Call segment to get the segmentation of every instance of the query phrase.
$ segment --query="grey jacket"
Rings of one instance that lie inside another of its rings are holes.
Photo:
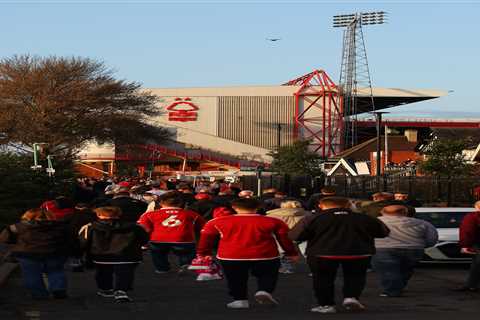
[[[375,239],[375,245],[377,249],[388,249],[392,248],[413,249],[422,249],[434,246],[438,240],[438,233],[435,227],[430,223],[426,221],[410,217],[396,216],[382,216],[378,217],[390,230],[390,234],[385,238],[379,239]]]
[[[287,224],[290,229],[291,229],[301,220],[306,216],[310,216],[312,214],[302,208],[279,208],[273,210],[267,211],[266,215],[270,217],[273,217],[281,220]]]

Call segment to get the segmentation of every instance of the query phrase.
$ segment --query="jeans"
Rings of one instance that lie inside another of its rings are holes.
[[[233,298],[235,300],[247,300],[248,294],[248,283],[249,273],[251,272],[253,276],[257,278],[257,291],[265,291],[272,294],[277,284],[278,276],[278,270],[280,266],[280,262],[279,259],[273,259],[271,260],[252,260],[248,261],[238,260],[220,260],[220,264],[222,265],[229,289],[229,293]]]
[[[119,264],[99,264],[95,264],[96,272],[95,278],[98,288],[102,290],[117,290],[128,291],[133,289],[133,286],[135,270],[139,263]]]
[[[473,256],[468,278],[467,279],[467,286],[470,288],[478,288],[480,284],[480,254],[477,254]]]
[[[30,290],[31,293],[34,298],[45,298],[49,296],[49,292],[51,293],[55,292],[66,291],[67,287],[67,282],[64,267],[67,258],[62,256],[63,257],[52,257],[36,259],[21,257],[16,257],[19,263],[23,274],[23,278],[25,287]],[[48,284],[48,291],[45,285],[43,278],[43,274],[47,274]]]
[[[414,268],[422,258],[424,254],[424,249],[403,249],[397,248],[387,249],[378,249],[372,260],[372,266],[377,273],[380,279],[380,284],[384,293],[390,296],[399,296],[407,285],[414,272]]]
[[[315,295],[320,306],[331,306],[335,305],[335,282],[337,271],[340,265],[342,266],[343,274],[343,296],[346,298],[359,298],[366,284],[366,273],[370,263],[370,257],[355,259],[341,260],[343,259],[330,259],[312,256],[314,257],[307,257],[307,261],[312,273],[313,286]]]
[[[295,271],[295,266],[289,259],[289,258],[284,255],[282,255],[280,259],[281,266],[280,267],[280,273],[294,273]]]
[[[156,270],[165,272],[170,270],[170,265],[168,259],[168,255],[171,250],[178,258],[179,264],[181,266],[189,265],[195,257],[196,253],[195,243],[160,243],[150,242],[151,251],[153,264]]]

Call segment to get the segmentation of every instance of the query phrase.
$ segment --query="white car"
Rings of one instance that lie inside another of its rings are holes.
[[[451,208],[421,207],[419,208],[415,208],[416,212],[415,217],[432,223],[437,229],[439,236],[439,241],[434,247],[425,249],[425,254],[423,262],[437,262],[460,263],[469,263],[472,256],[460,253],[459,238],[459,227],[465,215],[476,210],[473,208]]]

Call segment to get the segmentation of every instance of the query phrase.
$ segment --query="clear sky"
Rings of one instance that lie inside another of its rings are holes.
[[[276,85],[317,68],[325,69],[336,82],[339,78],[342,38],[341,30],[332,28],[332,15],[382,10],[389,12],[388,25],[363,27],[372,78],[374,86],[452,90],[448,97],[393,109],[393,114],[428,116],[431,112],[450,117],[480,117],[480,1],[292,1],[245,0],[241,1],[160,1],[107,1],[80,0],[74,1],[4,1],[0,0],[0,57],[6,57],[14,54],[57,55],[71,55],[98,58],[116,70],[118,77],[140,82],[146,87],[224,86],[235,85]],[[266,41],[266,37],[278,37],[283,39],[274,43]]]

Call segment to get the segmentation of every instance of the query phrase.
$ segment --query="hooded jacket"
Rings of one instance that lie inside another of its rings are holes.
[[[119,220],[99,220],[86,225],[79,231],[79,239],[81,247],[85,250],[92,260],[97,263],[112,263],[116,264],[123,263],[133,263],[142,261],[142,252],[141,247],[147,243],[149,237],[147,233],[142,227],[135,224]]]
[[[291,229],[300,221],[306,216],[310,216],[312,214],[302,208],[279,208],[273,210],[267,211],[267,216],[276,218],[281,220],[286,223],[289,228]]]
[[[11,251],[13,256],[26,258],[39,259],[51,257],[66,256],[69,250],[68,229],[65,223],[57,221],[23,221],[7,227],[0,234],[0,242],[13,244]]]
[[[381,238],[386,237],[389,233],[389,229],[380,220],[361,213],[355,213],[348,209],[337,208],[322,211],[322,213],[304,218],[290,231],[289,236],[292,240],[303,241],[307,241],[307,247],[306,252],[307,256],[343,257],[350,256],[365,256],[375,254],[374,238]]]
[[[460,246],[463,248],[480,248],[480,211],[476,211],[478,212],[473,212],[466,215],[463,220],[460,227]]]
[[[127,195],[117,195],[112,199],[108,200],[104,203],[98,206],[114,206],[119,207],[122,211],[121,220],[128,222],[135,223],[138,219],[147,209],[147,205],[145,202],[132,198]]]

